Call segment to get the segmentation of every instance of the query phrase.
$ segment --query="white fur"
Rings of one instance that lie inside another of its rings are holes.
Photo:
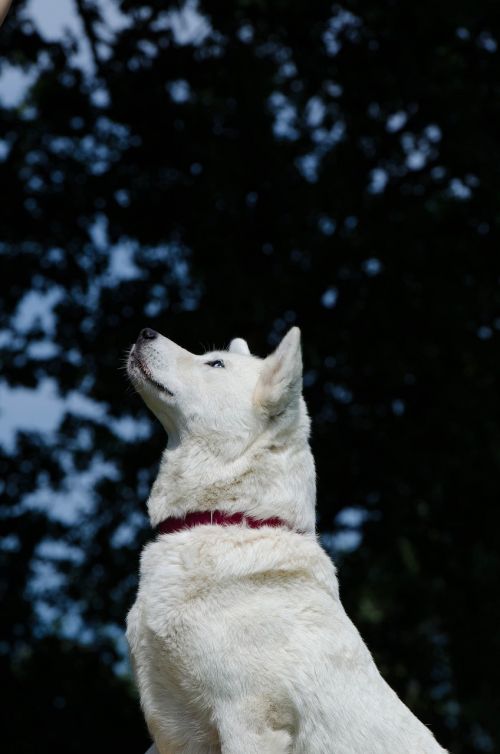
[[[250,355],[250,351],[248,345],[244,339],[238,338],[234,338],[231,342],[228,348],[229,352],[238,353],[245,355]]]
[[[11,0],[0,0],[0,25],[2,24],[9,9],[11,2]]]
[[[316,540],[314,528],[315,484],[314,465],[308,442],[309,421],[301,392],[300,332],[294,327],[265,361],[250,355],[244,340],[232,341],[229,351],[195,356],[163,337],[138,341],[130,353],[129,373],[140,394],[168,431],[168,444],[147,505],[153,527],[168,516],[182,516],[191,511],[219,509],[244,512],[258,518],[281,517],[288,527],[251,529],[246,526],[199,526],[155,538],[142,552],[138,597],[127,618],[127,635],[146,722],[160,754],[437,754],[444,751],[382,679],[366,646],[340,604],[335,568]],[[212,367],[206,363],[223,359],[225,368]]]

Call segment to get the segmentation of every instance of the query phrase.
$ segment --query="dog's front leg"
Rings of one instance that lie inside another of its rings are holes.
[[[290,734],[286,731],[282,730],[276,731],[269,729],[259,732],[240,728],[233,731],[227,731],[225,735],[221,734],[221,754],[290,754],[292,741]]]
[[[160,753],[159,748],[157,748],[155,744],[151,744],[153,745],[147,750],[146,754],[177,754],[179,750],[176,747],[175,751],[171,749],[166,750],[162,748]]]
[[[217,719],[217,726],[221,747],[221,754],[290,754],[292,743],[292,736],[288,725],[289,719],[287,712],[283,710],[283,720],[278,721],[274,713],[270,715],[266,705],[262,701],[249,698],[241,701],[236,704],[226,704],[218,710]]]

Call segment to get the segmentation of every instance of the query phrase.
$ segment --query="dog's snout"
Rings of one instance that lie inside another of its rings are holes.
[[[150,340],[155,339],[158,335],[158,333],[154,330],[150,328],[145,328],[140,331],[139,338],[141,339]]]

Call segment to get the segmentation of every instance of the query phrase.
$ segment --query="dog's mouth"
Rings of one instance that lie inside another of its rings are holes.
[[[171,391],[164,385],[155,379],[148,368],[143,362],[137,354],[135,348],[130,354],[130,363],[136,367],[140,371],[142,376],[151,384],[159,390],[159,391],[164,393],[171,397],[175,394]]]

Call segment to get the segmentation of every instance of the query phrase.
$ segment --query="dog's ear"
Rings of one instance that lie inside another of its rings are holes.
[[[234,338],[230,343],[228,350],[229,352],[236,353],[244,355],[250,355],[250,350],[247,343],[244,339],[240,338]]]
[[[281,413],[290,405],[297,402],[302,390],[302,359],[300,337],[300,331],[298,327],[293,327],[284,337],[274,352],[264,360],[263,367],[256,386],[254,397],[256,403],[261,406],[273,416]]]

